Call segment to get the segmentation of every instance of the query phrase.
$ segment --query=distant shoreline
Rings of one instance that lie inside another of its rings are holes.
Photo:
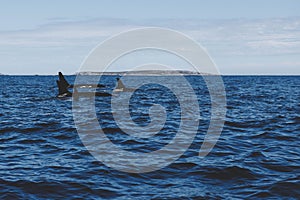
[[[83,72],[78,72],[71,74],[65,74],[63,75],[70,76],[74,76],[79,75],[90,76],[88,75],[95,76],[103,75],[110,76],[122,76],[126,75],[135,76],[178,76],[182,75],[189,76],[300,76],[300,74],[216,74],[202,73],[190,71],[180,70],[171,70],[167,71],[163,70],[146,70],[142,71],[129,71],[109,72],[102,72],[104,73],[98,72],[88,72],[90,71]],[[6,74],[0,73],[0,76],[57,76],[57,74]]]
[[[300,74],[226,74],[214,75],[206,74],[208,75],[202,74],[180,74],[181,75],[190,76],[220,76],[224,77],[229,76],[246,76],[244,77],[251,76],[275,76],[273,77],[282,76],[292,76],[297,77],[295,76],[300,76]],[[27,77],[36,76],[57,76],[57,74],[2,74],[0,77],[13,76],[29,76]],[[178,74],[170,75],[153,75],[149,74],[151,75],[130,75],[133,76],[178,76],[180,75]],[[115,72],[111,73],[113,74],[102,74],[100,75],[111,76],[122,76],[125,74],[115,74]],[[75,74],[63,74],[66,76],[76,76],[77,74],[77,73]],[[95,76],[98,74],[92,74],[89,76]],[[85,75],[88,76],[90,75]]]
[[[139,76],[165,76],[184,75],[214,75],[212,74],[206,73],[202,73],[190,71],[182,70],[142,70],[140,71],[129,71],[111,72],[77,72],[73,75],[109,75],[122,76],[126,75]]]

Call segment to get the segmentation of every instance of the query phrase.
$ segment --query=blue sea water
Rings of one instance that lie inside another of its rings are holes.
[[[210,113],[210,97],[202,78],[198,76],[190,76],[186,77],[194,89],[199,101],[201,115],[197,135],[189,149],[174,163],[157,171],[138,174],[121,172],[108,167],[94,158],[85,147],[77,133],[72,114],[72,103],[70,99],[61,100],[57,98],[56,76],[0,76],[0,199],[263,199],[300,199],[300,76],[223,76],[227,97],[227,112],[225,124],[220,138],[211,153],[206,158],[199,158],[198,153],[209,125]],[[141,88],[131,100],[130,110],[133,121],[142,126],[149,123],[148,109],[154,102],[165,106],[167,113],[166,126],[151,141],[138,141],[123,133],[116,125],[109,110],[100,111],[109,103],[109,97],[95,101],[99,109],[97,116],[107,135],[117,145],[131,151],[150,152],[158,149],[167,144],[174,136],[172,130],[178,128],[180,121],[180,108],[175,96],[165,88],[156,85],[155,89]],[[111,89],[116,85],[114,76],[107,76],[100,81]],[[76,77],[68,76],[68,81],[73,82]]]

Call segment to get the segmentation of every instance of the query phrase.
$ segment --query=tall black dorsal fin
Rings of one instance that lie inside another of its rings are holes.
[[[69,92],[67,88],[63,85],[62,85],[61,81],[57,81],[59,80],[55,81],[57,82],[58,90],[59,90],[59,94],[57,95],[61,95],[65,94],[69,95],[72,93],[70,92]]]
[[[120,79],[121,78],[117,78],[117,85],[116,89],[125,89],[126,87],[125,86]]]
[[[71,87],[70,86],[70,85],[65,78],[61,72],[57,73],[59,74],[59,79],[60,85],[64,87],[65,88]]]

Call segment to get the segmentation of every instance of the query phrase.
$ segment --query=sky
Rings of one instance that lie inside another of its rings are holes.
[[[285,74],[300,75],[300,1],[294,0],[247,0],[243,1],[237,0],[211,0],[207,1],[195,0],[180,1],[176,0],[153,0],[149,1],[143,0],[116,0],[112,1],[106,0],[88,0],[84,1],[74,0],[30,0],[24,1],[20,0],[0,1],[0,73],[7,74],[55,74],[59,71],[69,74],[75,73],[91,50],[100,43],[112,36],[121,32],[130,30],[134,28],[151,27],[169,28],[183,33],[194,39],[205,48],[218,67],[221,74]],[[122,70],[121,64],[115,69]]]

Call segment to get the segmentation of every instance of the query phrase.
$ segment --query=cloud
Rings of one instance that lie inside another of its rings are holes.
[[[300,54],[300,18],[285,18],[286,19],[250,20],[226,20],[216,21],[211,25],[203,29],[199,28],[199,30],[187,31],[193,37],[200,41],[217,55],[228,56],[255,55],[260,56],[264,55],[293,54]]]
[[[281,19],[263,19],[249,20],[243,19],[221,20],[180,20],[176,19],[132,21],[121,19],[95,19],[83,21],[69,21],[65,19],[53,20],[49,23],[31,30],[25,30],[5,32],[0,32],[0,45],[9,45],[54,46],[65,45],[80,46],[87,42],[102,39],[106,38],[114,34],[133,28],[149,26],[156,26],[169,28],[181,31],[187,34],[210,48],[217,50],[226,50],[225,54],[262,54],[293,53],[300,53],[300,18],[285,18]]]
[[[77,45],[81,46],[85,44],[89,44],[91,40],[97,40],[102,39],[111,35],[127,29],[133,27],[128,23],[122,23],[122,20],[108,19],[98,20],[79,21],[75,22],[71,21],[60,21],[56,23],[51,23],[29,30],[24,30],[4,32],[0,32],[0,45],[23,46],[43,46],[47,47],[60,46],[77,46]]]
[[[56,62],[51,61],[51,65],[72,65],[79,66],[84,56],[100,42],[110,37],[115,34],[134,28],[153,26],[173,29],[183,32],[203,45],[214,58],[219,61],[219,65],[243,65],[247,68],[247,59],[242,60],[247,57],[251,57],[264,58],[256,60],[263,60],[263,64],[268,63],[268,59],[281,56],[280,63],[288,63],[291,65],[299,66],[299,60],[295,59],[295,55],[300,55],[300,18],[296,17],[292,18],[268,19],[222,19],[218,20],[188,19],[152,19],[147,20],[105,19],[93,19],[78,21],[74,21],[67,19],[49,19],[48,23],[30,30],[8,31],[0,31],[0,47],[1,51],[0,58],[2,62],[1,66],[29,66],[47,65],[47,60],[50,54]],[[292,61],[289,59],[292,54]],[[269,61],[269,65],[274,62]]]

